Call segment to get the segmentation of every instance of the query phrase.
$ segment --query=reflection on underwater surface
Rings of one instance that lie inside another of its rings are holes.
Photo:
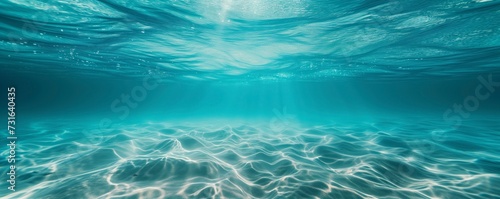
[[[498,71],[499,53],[499,3],[495,1],[477,0],[426,1],[364,0],[349,1],[327,0],[312,1],[302,0],[287,1],[281,0],[268,1],[220,0],[194,1],[187,0],[145,1],[114,0],[104,1],[53,1],[33,3],[22,1],[3,1],[0,6],[4,11],[0,17],[0,30],[6,34],[0,34],[0,63],[8,71],[50,72],[59,74],[76,73],[84,75],[129,77],[155,74],[171,80],[277,81],[290,79],[317,81],[341,78],[360,77],[367,79],[399,79],[442,78]]]
[[[130,124],[102,135],[81,134],[83,129],[72,124],[50,123],[36,123],[25,133],[22,147],[19,152],[26,161],[19,171],[20,191],[10,194],[7,198],[208,198],[404,198],[499,198],[500,168],[500,137],[497,133],[500,127],[494,120],[479,120],[455,130],[437,122],[393,121],[350,124],[313,125],[306,127],[289,127],[275,131],[267,125],[247,124],[174,125],[167,123]],[[96,140],[91,136],[103,136]]]

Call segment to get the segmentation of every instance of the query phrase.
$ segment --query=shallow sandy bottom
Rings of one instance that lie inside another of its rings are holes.
[[[498,128],[494,121],[484,121],[475,126],[463,126],[458,129],[447,129],[434,122],[421,122],[414,124],[395,122],[364,123],[353,125],[340,125],[336,124],[295,128],[286,128],[275,131],[265,125],[210,125],[211,127],[176,126],[164,123],[156,123],[128,125],[105,134],[82,134],[83,128],[67,125],[43,123],[36,124],[26,132],[19,148],[20,160],[18,164],[18,191],[6,198],[496,198],[500,197],[500,153]]]

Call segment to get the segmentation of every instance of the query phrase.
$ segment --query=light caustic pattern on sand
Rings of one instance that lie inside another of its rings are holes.
[[[81,129],[64,125],[38,124],[33,126],[19,153],[24,161],[19,164],[18,177],[19,190],[6,198],[409,198],[500,198],[500,177],[499,138],[492,128],[464,126],[459,129],[449,129],[432,122],[414,124],[380,122],[352,125],[325,125],[289,129],[275,134],[266,125],[223,125],[212,127],[175,126],[164,123],[156,123],[129,125],[104,135],[97,144],[79,133]]]

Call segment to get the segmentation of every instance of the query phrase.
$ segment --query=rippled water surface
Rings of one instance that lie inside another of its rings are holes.
[[[460,75],[464,73],[496,70],[499,50],[499,5],[497,1],[464,0],[444,1],[323,1],[296,0],[292,1],[238,1],[234,0],[196,1],[92,1],[52,1],[35,3],[27,1],[6,1],[1,4],[2,13],[1,36],[2,56],[1,63],[12,69],[22,65],[24,70],[45,69],[56,72],[72,69],[81,73],[91,73],[136,76],[154,73],[173,79],[221,79],[252,80],[305,79],[314,80],[341,77],[387,78],[396,77],[412,78],[426,76]]]
[[[399,1],[395,0],[314,1],[310,0],[208,0],[204,1],[182,0],[161,1],[135,0],[37,1],[7,0],[0,3],[0,92],[0,109],[6,112],[7,98],[5,87],[16,87],[16,192],[8,191],[8,161],[6,113],[1,120],[0,198],[60,199],[65,198],[301,198],[430,198],[435,199],[500,198],[500,2],[496,0]]]

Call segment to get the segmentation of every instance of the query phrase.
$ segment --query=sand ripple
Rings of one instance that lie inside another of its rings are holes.
[[[36,125],[26,131],[32,139],[23,140],[23,146],[18,153],[22,155],[23,162],[19,164],[18,177],[19,190],[6,198],[500,198],[500,158],[499,135],[495,134],[492,128],[467,126],[459,130],[444,128],[437,123],[411,124],[381,122],[352,125],[328,125],[289,129],[281,132],[274,132],[264,125],[224,125],[212,127],[176,126],[161,123],[134,125],[93,138],[82,136],[80,128],[65,126]]]

